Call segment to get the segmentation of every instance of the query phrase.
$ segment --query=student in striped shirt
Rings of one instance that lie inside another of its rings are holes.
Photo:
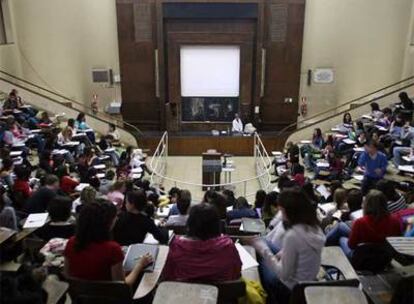
[[[386,196],[387,200],[387,208],[390,213],[394,213],[405,209],[408,207],[404,196],[400,195],[395,189],[394,183],[388,180],[383,179],[377,182],[376,188],[379,190]]]

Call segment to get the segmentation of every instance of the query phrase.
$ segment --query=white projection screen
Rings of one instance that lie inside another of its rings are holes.
[[[240,70],[240,47],[231,45],[227,46],[211,45],[207,46],[197,45],[181,46],[180,51],[181,95],[185,97],[239,97]]]

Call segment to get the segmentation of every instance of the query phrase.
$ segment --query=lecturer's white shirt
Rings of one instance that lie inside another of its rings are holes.
[[[240,118],[237,119],[235,118],[232,123],[232,132],[236,132],[243,133],[243,124]]]

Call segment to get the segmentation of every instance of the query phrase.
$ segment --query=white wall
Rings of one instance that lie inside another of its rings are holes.
[[[20,76],[28,80],[49,88],[70,97],[89,104],[93,93],[97,92],[103,104],[107,104],[115,98],[119,98],[120,88],[114,89],[106,88],[93,84],[91,78],[91,68],[112,68],[117,75],[119,71],[119,64],[115,0],[14,0],[10,3],[13,16],[15,31],[15,39],[20,50],[17,54],[21,67]],[[4,56],[0,49],[0,57]]]
[[[341,103],[345,102],[400,80],[403,74],[404,59],[411,16],[412,0],[307,0],[306,6],[300,95],[308,98],[308,117]],[[335,82],[331,84],[313,84],[307,87],[307,69],[324,68],[324,67],[333,68],[335,72]]]

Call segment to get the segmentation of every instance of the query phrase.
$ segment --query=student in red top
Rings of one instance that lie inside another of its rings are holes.
[[[113,204],[106,201],[98,203],[92,203],[84,206],[80,213],[77,224],[77,230],[75,236],[70,238],[64,251],[65,261],[65,272],[68,276],[86,280],[100,280],[125,281],[129,286],[133,286],[140,273],[152,260],[151,255],[146,255],[139,259],[135,267],[126,277],[122,265],[124,257],[121,247],[118,243],[110,240],[110,233],[115,223],[117,210]]]
[[[231,239],[227,236],[220,235],[220,217],[215,207],[207,203],[202,203],[192,207],[187,221],[188,232],[186,236],[177,236],[172,240],[163,273],[165,280],[180,281],[205,281],[212,282],[234,280],[240,278],[241,272],[241,261],[237,250]]]
[[[14,181],[13,188],[13,193],[16,195],[18,192],[22,197],[22,201],[24,201],[29,198],[32,194],[32,190],[29,183],[29,179],[31,171],[28,167],[24,166],[19,166],[14,169],[14,172],[16,176],[16,180]],[[17,206],[18,208],[22,208],[24,206]]]
[[[76,179],[71,177],[69,173],[69,167],[64,161],[57,167],[56,172],[56,174],[60,180],[60,187],[63,192],[67,194],[70,194],[74,192],[77,185],[78,187],[79,183],[80,182]]]
[[[356,220],[353,224],[350,230],[345,223],[341,223],[329,232],[327,236],[327,245],[336,245],[339,243],[344,252],[348,257],[352,257],[352,252],[359,244],[366,243],[380,243],[385,242],[386,237],[393,236],[397,236],[401,235],[401,228],[398,219],[389,214],[387,207],[387,199],[381,191],[375,190],[371,190],[365,198],[363,205],[364,216]]]

